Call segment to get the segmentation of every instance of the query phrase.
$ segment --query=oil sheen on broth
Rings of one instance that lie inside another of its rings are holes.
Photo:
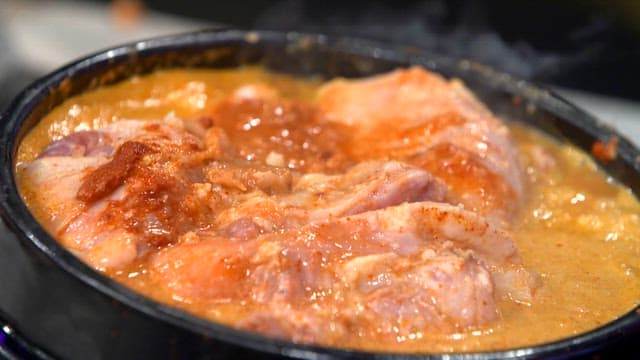
[[[92,267],[150,297],[208,319],[275,336],[347,348],[407,352],[445,352],[507,349],[557,340],[593,329],[631,310],[640,300],[640,205],[631,192],[606,176],[585,153],[517,123],[508,124],[509,131],[471,97],[460,83],[449,82],[414,68],[358,82],[297,79],[249,67],[232,70],[165,70],[73,97],[49,113],[26,137],[19,148],[17,174],[22,196],[37,218],[57,238]],[[383,113],[408,111],[434,97],[436,104],[414,116],[399,116],[391,126]],[[411,94],[398,101],[393,93],[425,85],[454,95]],[[476,152],[458,139],[467,132],[466,138],[493,138]],[[373,100],[388,105],[382,113],[360,108]],[[64,184],[70,190],[49,194],[47,184]],[[372,90],[365,102],[360,95]],[[425,125],[420,118],[435,118]],[[284,315],[273,306],[286,308]]]

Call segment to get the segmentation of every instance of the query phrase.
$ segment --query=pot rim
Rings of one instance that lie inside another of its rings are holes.
[[[241,330],[197,317],[177,308],[154,301],[95,271],[62,246],[40,226],[19,195],[15,178],[16,154],[21,127],[33,109],[67,79],[71,79],[98,66],[104,66],[132,56],[155,54],[195,47],[213,47],[240,42],[250,46],[268,43],[293,44],[312,39],[314,45],[326,46],[360,56],[381,58],[402,64],[421,65],[437,71],[445,64],[452,64],[456,71],[476,72],[511,93],[520,96],[582,128],[591,128],[601,140],[615,135],[619,140],[620,153],[628,163],[635,164],[636,173],[640,174],[640,165],[634,160],[640,151],[617,132],[548,90],[468,60],[460,60],[434,55],[415,47],[400,46],[384,42],[339,36],[293,32],[265,31],[247,31],[231,29],[213,29],[143,40],[102,50],[70,63],[35,81],[19,94],[0,118],[0,158],[4,164],[0,168],[0,213],[11,230],[20,234],[65,271],[88,286],[129,307],[182,329],[255,350],[297,358],[340,357],[405,359],[418,358],[461,359],[524,358],[546,356],[577,356],[605,346],[640,323],[639,307],[600,327],[579,335],[547,343],[515,349],[466,353],[393,353],[364,351],[295,343]]]

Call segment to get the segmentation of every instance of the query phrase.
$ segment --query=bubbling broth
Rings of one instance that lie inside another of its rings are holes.
[[[409,352],[456,352],[498,350],[540,344],[589,331],[630,311],[640,300],[640,205],[632,193],[602,172],[588,155],[571,145],[560,143],[523,124],[502,122],[457,81],[445,79],[420,68],[403,69],[364,79],[323,81],[295,78],[254,67],[229,70],[163,70],[69,98],[40,121],[21,143],[16,171],[22,197],[41,224],[62,244],[90,266],[145,295],[210,320],[296,342],[378,351]]]

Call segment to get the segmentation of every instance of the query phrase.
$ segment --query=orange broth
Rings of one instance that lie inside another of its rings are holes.
[[[535,130],[512,122],[509,126],[518,145],[519,156],[525,178],[525,200],[511,229],[526,268],[537,274],[540,283],[530,304],[521,304],[505,301],[499,302],[500,319],[484,329],[446,335],[426,334],[414,339],[400,339],[395,343],[382,345],[370,339],[355,337],[343,338],[337,347],[400,352],[455,352],[496,350],[533,345],[569,337],[595,328],[613,320],[634,308],[640,299],[640,204],[630,190],[617,183],[602,172],[588,155],[573,146],[559,143]],[[132,78],[112,86],[104,87],[69,99],[49,113],[23,140],[18,153],[18,162],[30,162],[50,142],[77,130],[97,128],[121,119],[162,119],[171,114],[183,118],[192,118],[207,114],[232,90],[245,83],[266,83],[277,88],[284,97],[312,103],[314,94],[321,82],[313,79],[300,79],[270,73],[260,68],[249,67],[235,70],[167,70]],[[252,310],[247,303],[219,303],[187,301],[154,283],[143,257],[124,270],[110,271],[105,274],[154,299],[211,320],[232,325]],[[38,208],[33,190],[22,181],[18,170],[19,184],[23,198],[38,219],[47,219],[46,209]],[[539,160],[541,153],[547,156],[546,163]]]

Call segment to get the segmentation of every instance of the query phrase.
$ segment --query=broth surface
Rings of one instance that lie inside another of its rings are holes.
[[[517,144],[517,154],[523,175],[523,201],[513,221],[506,225],[517,245],[525,268],[535,274],[537,284],[532,300],[527,302],[498,299],[499,319],[482,326],[451,333],[429,333],[397,338],[395,342],[381,342],[369,337],[348,336],[328,345],[350,348],[400,352],[443,352],[500,350],[554,341],[590,330],[613,320],[636,306],[640,298],[640,204],[629,190],[621,186],[599,170],[591,158],[575,147],[554,141],[535,130],[516,123],[508,123]],[[23,164],[33,161],[48,144],[75,131],[99,128],[123,119],[155,120],[175,117],[193,119],[209,116],[220,109],[228,95],[245,84],[266,84],[276,89],[283,98],[313,106],[321,81],[300,79],[269,73],[259,68],[244,68],[235,70],[167,70],[132,79],[69,99],[46,116],[24,139],[18,152],[18,161]],[[107,275],[152,298],[209,319],[233,325],[255,310],[254,305],[244,302],[204,301],[187,299],[158,284],[158,278],[151,275],[149,257],[143,257],[120,269],[102,269]],[[344,158],[331,157],[330,166],[313,158],[295,157],[299,149],[283,145],[279,152],[295,160],[294,168],[318,170],[329,174],[345,171],[359,154]],[[19,163],[17,171],[22,196],[37,218],[44,224],[52,222],[50,209],[41,205],[37,188],[32,187]],[[316,139],[307,132],[309,146],[318,146],[318,155],[328,152],[322,146],[329,142],[337,153],[347,151],[341,137],[349,131],[338,127],[322,130],[333,135],[331,139]],[[246,144],[253,140],[239,132],[230,135]],[[270,154],[256,152],[253,156],[266,159]]]

